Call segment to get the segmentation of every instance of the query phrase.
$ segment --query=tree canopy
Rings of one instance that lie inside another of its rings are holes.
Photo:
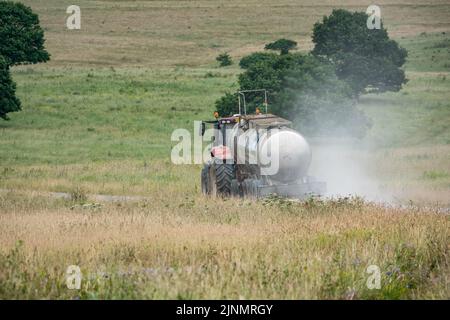
[[[292,120],[301,131],[311,135],[328,133],[349,135],[362,137],[372,123],[357,106],[357,98],[362,94],[373,92],[398,91],[407,80],[404,72],[401,68],[406,61],[407,51],[400,47],[398,43],[390,39],[382,23],[379,29],[368,29],[367,24],[369,16],[363,12],[351,12],[341,9],[332,11],[331,16],[325,16],[322,21],[314,24],[312,41],[316,45],[310,54],[291,53],[290,50],[296,48],[297,42],[286,39],[280,39],[266,45],[264,49],[280,51],[280,54],[269,52],[257,52],[242,58],[239,64],[244,71],[239,77],[239,90],[268,89],[271,112]],[[237,113],[238,94],[227,93],[216,102],[216,109],[223,115]],[[250,93],[246,98],[248,112],[252,112],[263,102],[261,97]]]
[[[231,56],[227,53],[222,53],[224,54],[221,54],[216,57],[216,61],[219,62],[220,67],[225,67],[233,64]]]
[[[330,16],[325,16],[322,21],[314,24],[312,40],[315,45],[312,54],[325,57],[335,64],[337,76],[348,83],[356,96],[369,92],[398,91],[407,80],[403,70],[399,68],[406,62],[407,51],[400,47],[398,43],[390,39],[387,32],[382,23],[380,29],[367,29],[367,23],[368,15],[363,12],[351,12],[341,9],[334,10]]]
[[[31,64],[48,61],[50,57],[49,53],[44,49],[44,33],[39,24],[39,20],[37,15],[33,13],[31,9],[23,4],[9,1],[0,1],[0,86],[1,90],[0,95],[0,118],[8,119],[7,113],[20,110],[20,102],[15,95],[15,85],[11,78],[9,68],[14,65],[23,64]]]
[[[44,48],[44,33],[39,24],[39,20],[37,15],[33,13],[31,9],[23,4],[9,1],[0,1],[0,53],[6,60],[9,65],[13,65],[27,63],[36,63],[48,61],[50,56]]]
[[[286,39],[283,38],[271,43],[267,44],[265,47],[266,50],[271,50],[280,51],[280,54],[288,54],[290,50],[292,50],[296,48],[298,43],[292,40]]]
[[[239,90],[268,89],[270,101],[270,112],[274,113],[293,121],[295,126],[300,128],[302,132],[311,135],[317,135],[329,133],[336,133],[361,137],[369,126],[370,122],[356,106],[355,102],[352,98],[352,90],[346,83],[338,79],[333,65],[326,60],[310,55],[306,55],[298,53],[279,55],[268,53],[254,53],[242,59],[240,64],[246,70],[239,77]],[[221,115],[230,115],[238,112],[237,105],[238,98],[237,94],[228,93],[216,102],[216,107]],[[247,112],[252,113],[257,107],[262,105],[264,99],[261,95],[249,93],[246,97],[247,105]]]
[[[0,118],[5,119],[3,120],[8,120],[7,113],[11,112],[20,111],[20,102],[15,96],[15,88],[16,88],[15,84],[11,79],[10,75],[9,68],[4,58],[0,56]]]

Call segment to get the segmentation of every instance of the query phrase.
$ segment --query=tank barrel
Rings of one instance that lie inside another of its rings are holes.
[[[311,152],[309,144],[301,134],[294,130],[288,128],[261,130],[248,130],[244,132],[238,128],[238,123],[228,138],[229,144],[236,140],[237,142],[236,148],[237,162],[241,164],[258,164],[261,168],[261,174],[273,180],[281,182],[287,182],[297,180],[303,177],[307,174],[311,160]],[[274,171],[272,166],[269,171],[263,168],[267,166],[267,159],[278,169]]]

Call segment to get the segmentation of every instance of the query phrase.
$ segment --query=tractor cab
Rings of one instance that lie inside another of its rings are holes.
[[[231,116],[220,118],[218,111],[214,112],[214,116],[217,120],[203,121],[202,122],[200,135],[203,136],[206,129],[206,123],[213,124],[213,128],[216,130],[214,142],[226,141],[226,130],[233,128],[238,122],[241,128],[245,130],[251,127],[258,126],[263,126],[267,127],[269,124],[278,122],[281,125],[290,125],[290,121],[278,117],[267,113],[268,106],[267,95],[267,90],[262,89],[260,90],[246,90],[238,92],[238,105],[239,113]],[[264,100],[263,107],[265,111],[265,115],[261,112],[261,108],[256,108],[255,114],[247,114],[247,107],[245,95],[247,93],[257,93],[260,92],[264,93]],[[222,135],[222,139],[216,136],[218,134]]]

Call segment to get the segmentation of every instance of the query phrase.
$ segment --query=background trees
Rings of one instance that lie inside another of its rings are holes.
[[[11,79],[10,75],[9,68],[4,58],[0,56],[0,118],[8,120],[7,113],[11,112],[20,111],[20,102],[15,96],[15,83]]]
[[[333,11],[331,15],[314,25],[312,40],[315,45],[312,53],[317,56],[324,56],[335,64],[337,76],[348,83],[356,96],[369,92],[399,91],[406,80],[404,72],[400,67],[406,62],[407,51],[399,46],[397,42],[390,39],[382,23],[380,29],[368,29],[366,25],[368,17],[366,13],[360,12],[351,12],[340,9]]]
[[[405,63],[407,52],[394,41],[389,39],[387,32],[384,28],[369,30],[367,26],[368,14],[335,9],[329,17],[324,17],[323,21],[315,24],[313,34],[314,50],[309,54],[291,53],[298,43],[287,39],[281,39],[267,45],[265,49],[280,51],[280,54],[269,52],[257,52],[242,58],[239,64],[244,71],[239,77],[239,90],[267,89],[269,93],[271,112],[292,120],[301,131],[310,135],[335,134],[362,137],[372,123],[357,106],[355,98],[365,93],[372,92],[398,91],[406,81],[404,72],[400,67]],[[237,113],[237,104],[238,98],[236,94],[228,93],[216,102],[216,107],[220,114],[225,115]],[[261,95],[247,94],[248,112],[253,112],[256,107],[262,104]]]
[[[31,9],[22,4],[9,1],[0,1],[0,86],[1,90],[0,95],[0,117],[8,120],[7,113],[20,110],[20,102],[15,96],[15,85],[11,78],[9,68],[14,65],[23,64],[31,64],[48,61],[50,57],[49,53],[44,49],[44,33],[39,24],[39,20],[37,15],[33,13]]]
[[[333,65],[327,61],[312,55],[306,55],[298,53],[279,55],[255,53],[242,59],[245,71],[239,77],[239,84],[240,90],[248,90],[262,88],[267,89],[270,95],[270,112],[291,120],[303,133],[312,135],[317,134],[337,133],[358,136],[363,136],[366,130],[370,126],[370,122],[357,107],[352,95],[352,89],[343,81],[338,79]],[[222,116],[237,113],[237,104],[238,98],[237,94],[228,93],[216,102],[216,108]],[[252,114],[258,106],[262,106],[263,98],[260,94],[246,93],[247,111]]]
[[[296,48],[298,43],[292,40],[286,39],[283,38],[271,43],[267,44],[265,47],[266,50],[271,50],[280,51],[280,54],[288,54],[290,50],[292,50]]]
[[[232,59],[228,53],[225,53],[221,54],[216,57],[216,61],[219,62],[220,67],[223,67],[231,65],[233,63],[232,60]]]

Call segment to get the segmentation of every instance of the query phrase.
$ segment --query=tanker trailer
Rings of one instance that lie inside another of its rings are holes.
[[[258,107],[255,114],[246,114],[245,93],[250,91],[240,91],[238,95],[243,96],[243,110],[241,110],[241,102],[239,98],[239,113],[229,117],[219,118],[216,112],[216,121],[205,121],[202,125],[202,136],[205,131],[205,123],[212,123],[214,130],[213,145],[211,149],[211,159],[205,164],[201,174],[202,193],[214,196],[234,196],[260,198],[273,194],[301,199],[313,195],[320,195],[325,192],[326,184],[318,181],[307,175],[308,169],[311,162],[311,150],[309,144],[301,134],[291,128],[291,122],[275,115],[267,113],[267,92],[263,90],[252,90],[251,92],[264,92],[264,104],[266,112],[262,113]]]

